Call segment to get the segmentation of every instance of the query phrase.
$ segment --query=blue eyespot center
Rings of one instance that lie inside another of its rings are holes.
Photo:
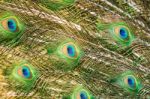
[[[25,78],[29,78],[30,76],[30,72],[29,68],[25,67],[22,69],[22,73]]]
[[[134,87],[135,83],[134,79],[130,77],[128,79],[128,83],[130,87]]]
[[[80,95],[80,99],[88,99],[88,97],[86,93],[85,92],[81,92]]]
[[[75,55],[75,47],[71,45],[68,45],[67,50],[68,54],[70,57],[74,57]]]
[[[7,26],[8,24],[8,28],[11,32],[15,32],[17,28],[16,26],[16,22],[14,20],[10,19],[9,21],[8,19]]]
[[[120,34],[121,38],[126,39],[128,37],[128,33],[126,29],[125,28],[121,28],[119,32],[120,32]]]

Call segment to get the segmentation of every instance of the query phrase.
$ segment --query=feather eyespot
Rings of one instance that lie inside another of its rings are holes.
[[[85,89],[81,86],[78,87],[74,90],[72,95],[72,99],[93,99],[94,98],[92,94],[91,96],[91,93],[87,90]]]
[[[116,43],[119,43],[124,46],[130,46],[132,43],[134,39],[133,33],[131,31],[126,25],[121,24],[117,24],[113,26],[111,26],[110,30],[109,30],[114,40],[118,42]]]
[[[130,92],[133,93],[138,93],[139,90],[143,87],[141,82],[137,77],[132,71],[127,71],[119,75],[114,78],[112,78],[110,82],[116,84],[117,84],[121,87],[125,89],[125,90]]]
[[[119,32],[120,33],[120,37],[123,39],[126,39],[128,36],[128,32],[125,28],[121,28]]]
[[[12,32],[16,31],[17,29],[17,24],[15,20],[11,19],[9,19],[7,23],[8,25],[8,29]]]
[[[115,27],[114,29],[114,33],[117,38],[121,40],[129,40],[130,36],[130,32],[128,28],[126,27],[120,26],[122,27]]]
[[[109,34],[107,35],[111,36],[112,39],[118,44],[125,47],[128,46],[130,46],[134,40],[134,35],[132,29],[130,29],[126,23],[122,22],[118,22],[116,23],[112,23],[104,24],[98,23],[97,26],[98,30],[108,32]]]
[[[78,54],[76,47],[73,43],[68,43],[64,45],[62,49],[63,52],[65,56],[72,58],[76,58]]]
[[[58,45],[49,44],[46,46],[47,52],[51,57],[49,59],[54,66],[58,69],[62,69],[66,71],[74,69],[79,63],[84,53],[83,51],[77,43],[72,39],[69,39],[63,42],[58,42]],[[57,62],[52,61],[55,59]]]
[[[24,60],[25,61],[20,61],[16,63],[15,62],[13,66],[12,64],[12,68],[9,68],[8,71],[9,71],[8,78],[9,78],[8,81],[9,81],[11,85],[10,88],[17,90],[20,90],[24,92],[30,92],[35,84],[35,83],[37,80],[40,74],[38,73],[40,73],[37,69],[37,68],[31,65],[31,64]]]
[[[13,14],[8,12],[8,13],[1,14],[3,15],[0,17],[0,40],[10,40],[14,39],[14,41],[17,40],[18,36],[19,38],[23,32],[25,28],[24,23],[19,19],[21,18],[17,18],[19,17],[13,15]]]
[[[91,96],[89,92],[84,89],[79,89],[81,90],[77,90],[76,94],[74,94],[75,99],[90,99]]]
[[[18,24],[15,18],[9,18],[4,20],[1,22],[1,23],[4,29],[10,32],[17,32],[18,28]]]
[[[25,64],[26,65],[24,65],[19,68],[18,69],[18,75],[26,79],[30,79],[32,77],[32,73],[29,67]]]
[[[79,98],[77,99],[90,99],[88,97],[88,93],[84,91],[81,91],[78,96]]]
[[[134,76],[130,75],[126,76],[124,79],[124,83],[125,81],[126,86],[129,86],[127,87],[134,90],[136,87],[136,80]]]

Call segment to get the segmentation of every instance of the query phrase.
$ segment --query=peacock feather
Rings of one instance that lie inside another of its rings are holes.
[[[149,20],[150,10],[150,2],[142,0],[64,0],[0,0],[0,98],[3,99],[150,99],[150,66],[149,68],[150,61],[150,38],[149,34],[150,30]]]
[[[1,16],[0,20],[1,26],[0,25],[1,29],[0,27],[1,32],[0,36],[1,34],[1,41],[6,41],[4,40],[8,41],[6,40],[12,40],[18,38],[19,34],[20,36],[21,34],[24,30],[24,27],[23,22],[20,21],[19,18],[18,18],[14,15],[9,12],[4,12],[0,14],[2,15]]]
[[[29,92],[34,86],[39,74],[37,70],[30,64],[26,62],[21,62],[17,64],[13,64],[15,65],[11,67],[13,68],[8,68],[11,70],[7,70],[4,72],[8,74],[6,74],[8,77],[8,83],[9,81],[11,85],[9,86],[16,89],[14,90],[18,90],[18,89],[22,91]]]
[[[127,71],[118,76],[110,80],[112,81],[109,81],[117,84],[121,86],[128,91],[138,93],[138,92],[142,87],[141,83],[140,82],[136,76],[135,78],[135,76],[131,71]]]
[[[55,10],[59,10],[73,4],[75,1],[76,0],[51,0],[53,1],[49,0],[43,0],[45,1],[41,0],[36,0],[38,4],[47,8],[55,11]]]
[[[122,22],[118,23],[104,24],[105,25],[99,24],[97,25],[98,29],[105,31],[103,30],[106,28],[110,34],[111,37],[118,43],[120,43],[120,45],[125,46],[130,46],[134,39],[133,33],[131,31],[126,25],[125,23],[120,23]]]
[[[55,67],[65,70],[70,69],[68,70],[73,69],[74,69],[79,63],[80,60],[83,55],[83,53],[79,47],[75,42],[74,40],[60,40],[57,45],[52,44],[53,45],[48,44],[47,47],[47,52],[49,55],[50,59],[49,59],[52,64],[53,62],[53,66],[57,66]],[[58,61],[57,62],[55,61],[56,62],[53,61],[54,59]],[[58,42],[56,40],[55,44]],[[60,45],[59,43],[60,41]]]

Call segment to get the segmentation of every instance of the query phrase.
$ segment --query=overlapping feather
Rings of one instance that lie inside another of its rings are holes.
[[[77,90],[76,86],[83,86],[83,88],[87,89],[89,93],[97,99],[102,98],[115,98],[124,97],[129,98],[140,97],[144,97],[144,95],[149,93],[150,76],[149,59],[149,38],[148,34],[149,28],[145,21],[135,17],[134,15],[139,12],[134,9],[131,9],[131,13],[130,11],[120,7],[120,0],[117,4],[116,1],[102,0],[85,0],[77,1],[72,5],[67,6],[57,10],[48,9],[48,7],[44,5],[40,5],[36,2],[28,0],[3,0],[0,4],[0,13],[9,12],[13,13],[13,17],[17,18],[18,16],[19,23],[23,24],[23,28],[20,28],[21,34],[15,42],[11,42],[5,41],[1,43],[0,48],[0,62],[2,79],[1,83],[4,90],[2,94],[3,98],[33,98],[50,99],[48,98],[60,99],[63,97],[68,96],[72,99],[74,98],[76,94],[72,94],[73,90]],[[136,94],[122,88],[123,85],[119,83],[120,86],[110,83],[110,79],[129,70],[130,70],[136,74],[139,78],[143,87],[140,90],[136,91]],[[114,39],[113,34],[109,35],[113,31],[104,31],[119,26],[114,23],[119,21],[124,22],[121,27],[126,27],[128,23],[128,31],[134,31],[130,33],[135,36],[135,40],[126,45],[129,45],[124,47],[117,44],[118,40]],[[27,62],[34,70],[33,74],[38,73],[33,81],[28,82],[24,79],[17,78],[11,74],[19,75],[15,72],[13,68],[13,64],[17,64],[17,66],[22,66],[20,63],[22,60]],[[102,30],[100,32],[96,24],[100,22],[107,24],[111,24],[111,27],[107,26],[101,26]],[[27,82],[31,84],[25,84],[25,87],[29,87],[29,91],[24,88],[24,84]],[[130,8],[132,7],[129,2],[125,4]],[[141,21],[146,27],[141,26]],[[19,84],[19,79],[24,83]],[[119,14],[117,15],[110,15],[112,14]],[[4,29],[2,30],[7,33]],[[117,8],[117,6],[121,8]]]

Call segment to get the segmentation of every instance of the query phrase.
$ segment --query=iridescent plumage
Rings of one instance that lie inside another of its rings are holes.
[[[51,62],[55,59],[59,60],[55,63],[56,62],[52,63],[52,64],[58,68],[60,68],[66,70],[71,70],[75,68],[79,63],[80,60],[83,55],[83,51],[81,49],[75,41],[71,39],[67,39],[69,40],[64,40],[64,41],[60,43],[58,41],[58,45],[53,45],[53,46],[49,44],[48,44],[46,48],[47,48],[47,52],[50,56],[50,62]],[[60,41],[62,41],[61,39]]]
[[[55,11],[55,10],[59,10],[66,7],[71,5],[75,3],[75,0],[43,0],[45,1],[41,0],[37,0],[38,3],[39,1],[39,4],[47,8]]]
[[[118,84],[119,86],[132,93],[136,93],[136,94],[141,90],[142,86],[141,82],[140,82],[139,78],[136,77],[134,73],[130,71],[127,71],[119,75],[114,78],[112,78],[110,82]]]
[[[20,36],[22,32],[23,34],[24,29],[24,25],[23,22],[20,21],[19,18],[16,17],[16,16],[9,12],[2,12],[4,13],[0,13],[1,17],[0,18],[0,24],[1,22],[0,29],[1,32],[0,35],[1,40],[0,41],[5,40],[10,40],[15,39]]]
[[[139,0],[132,0],[132,2],[124,0],[1,0],[0,3],[0,98],[5,99],[60,99],[120,99],[124,98],[128,99],[141,98],[141,99],[149,97],[150,87],[150,70],[149,66],[150,62],[150,42],[149,34],[150,30],[149,25],[149,2],[143,4],[143,1]]]
[[[23,61],[12,65],[12,67],[11,68],[6,70],[5,72],[7,72],[8,80],[9,84],[10,82],[10,87],[12,87],[12,89],[16,90],[20,90],[24,92],[28,92],[27,93],[31,91],[36,83],[37,78],[38,80],[39,75],[40,75],[38,70],[30,64],[27,62]]]
[[[118,22],[120,23],[116,23],[104,24],[99,24],[98,22],[97,27],[99,30],[107,30],[110,34],[111,37],[119,44],[123,46],[130,46],[132,43],[134,39],[134,36],[132,35],[134,35],[132,31],[132,30],[129,29],[127,25],[128,24],[126,24],[123,22]]]
[[[62,98],[64,99],[95,99],[93,95],[92,97],[92,94],[86,89],[82,87],[84,86],[79,85],[75,87],[72,91],[73,92],[69,94],[71,95],[67,95]]]

